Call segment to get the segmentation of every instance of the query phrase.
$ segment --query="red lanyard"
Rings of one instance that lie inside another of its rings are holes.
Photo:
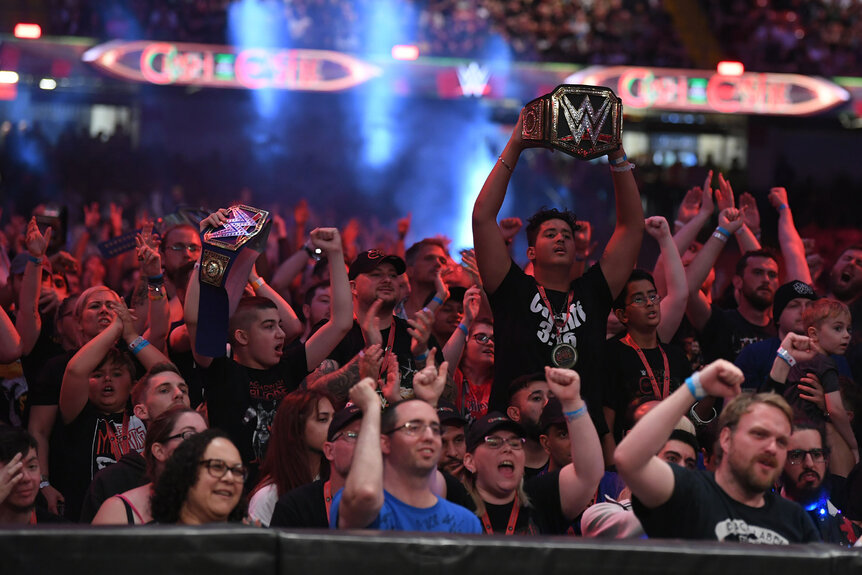
[[[513,535],[519,514],[520,508],[518,497],[516,493],[513,503],[513,507],[508,521],[505,535]],[[489,535],[494,533],[487,510],[482,516],[482,520],[485,532]]]
[[[330,512],[332,500],[331,487],[331,481],[327,480],[324,484],[324,496],[326,512],[327,519],[327,523],[331,522],[330,521]]]
[[[573,290],[568,291],[567,302],[565,308],[566,312],[564,320],[562,322],[558,322],[555,318],[554,311],[546,295],[544,287],[540,285],[537,285],[537,289],[541,297],[544,304],[547,308],[549,312],[551,321],[554,325],[556,329],[557,343],[562,343],[562,329],[567,325],[571,311],[571,306],[574,294]]]
[[[31,510],[31,515],[29,520],[29,524],[32,525],[37,525],[37,517],[35,509]]]
[[[128,413],[124,413],[121,431],[119,437],[116,431],[116,426],[109,416],[105,417],[106,428],[108,435],[113,438],[113,442],[116,446],[119,452],[117,458],[119,461],[119,457],[128,453],[131,449],[129,423],[129,418]]]
[[[487,408],[491,390],[491,386],[487,384],[480,386],[480,396],[477,396],[468,380],[464,377],[462,382],[463,394],[463,401],[464,405],[460,408],[469,411],[474,418],[478,418],[485,414],[482,412],[483,408]],[[472,410],[469,402],[472,398]]]
[[[625,344],[633,348],[638,355],[647,373],[656,398],[662,400],[668,396],[670,380],[669,373],[669,362],[666,354],[659,343],[658,348],[662,356],[664,369],[663,384],[663,389],[659,390],[657,380],[642,350],[634,341],[630,334],[627,334],[621,341]]]

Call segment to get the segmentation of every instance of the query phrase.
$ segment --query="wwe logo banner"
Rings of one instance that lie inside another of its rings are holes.
[[[620,147],[622,130],[622,102],[610,88],[584,85],[563,85],[557,86],[551,93],[529,102],[524,109],[522,139],[526,141],[539,142],[580,159],[587,160],[597,158]]]

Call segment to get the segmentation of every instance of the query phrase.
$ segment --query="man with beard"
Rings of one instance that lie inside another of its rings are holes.
[[[743,348],[750,344],[775,336],[776,328],[772,321],[772,306],[775,293],[778,286],[779,268],[774,255],[768,251],[760,250],[746,252],[738,261],[732,283],[738,305],[737,309],[723,309],[715,304],[710,304],[700,288],[728,239],[740,228],[742,222],[737,209],[727,208],[720,213],[718,227],[686,270],[689,287],[689,298],[686,313],[688,319],[699,334],[706,361],[720,358],[734,361]]]
[[[844,478],[833,475],[827,477],[826,471],[829,453],[825,439],[825,430],[810,423],[796,423],[788,445],[787,457],[781,477],[783,485],[781,492],[782,496],[803,506],[819,530],[824,541],[850,547],[857,541],[862,533],[862,528],[855,525],[843,515],[830,499],[832,493],[840,494],[844,485]],[[843,508],[842,501],[837,502]]]
[[[853,374],[853,378],[857,381],[862,381],[862,245],[855,244],[845,248],[831,269],[828,282],[829,296],[842,302],[850,308],[851,316],[852,337],[850,345],[845,354]]]
[[[523,448],[525,455],[525,478],[529,478],[539,474],[548,463],[549,456],[541,444],[540,439],[543,430],[540,425],[540,421],[542,413],[549,400],[549,386],[543,371],[518,377],[509,385],[509,405],[505,414],[512,420],[520,424],[524,430],[526,440]]]
[[[686,383],[643,417],[616,448],[615,461],[619,474],[632,491],[634,511],[650,538],[706,539],[771,544],[818,541],[820,537],[810,518],[800,506],[776,495],[771,490],[784,464],[792,428],[792,411],[784,399],[773,393],[740,395],[743,372],[725,360],[717,360],[687,379]],[[669,464],[656,456],[682,415],[688,412],[694,400],[702,400],[708,396],[733,398],[725,407],[719,419],[720,460],[714,472],[691,470]]]
[[[0,430],[0,525],[17,524],[21,525],[59,522],[60,518],[36,506],[36,499],[39,494],[40,468],[37,452],[37,442],[28,432],[17,428],[2,426]]]
[[[466,449],[465,437],[467,421],[453,405],[447,402],[438,402],[437,411],[441,426],[442,454],[438,465],[438,469],[460,479],[464,473],[463,460]]]

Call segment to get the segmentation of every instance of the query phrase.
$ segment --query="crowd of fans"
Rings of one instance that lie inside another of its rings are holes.
[[[246,520],[272,527],[326,527],[627,538],[647,536],[781,543],[819,541],[854,546],[862,533],[862,469],[859,459],[862,359],[862,246],[845,245],[825,263],[799,235],[787,189],[773,186],[763,208],[747,192],[736,197],[730,181],[712,170],[682,197],[671,218],[645,214],[634,167],[621,147],[607,156],[616,205],[612,236],[597,246],[590,223],[565,210],[541,209],[525,223],[516,217],[497,220],[513,174],[526,171],[519,123],[483,185],[473,209],[473,248],[455,260],[444,237],[418,239],[408,246],[411,218],[400,219],[385,244],[360,233],[361,223],[310,228],[311,212],[304,200],[259,230],[260,215],[248,207],[176,211],[155,221],[120,205],[38,206],[32,214],[4,213],[0,262],[0,360],[3,364],[0,418],[0,523],[195,524]],[[649,271],[635,268],[648,241],[658,246],[659,255]],[[729,243],[742,254],[728,271],[717,264]],[[523,229],[527,237],[526,267],[512,248]],[[778,222],[774,238],[761,224],[763,209]],[[238,237],[248,241],[232,252],[222,243]]]
[[[416,43],[424,55],[481,58],[509,55],[515,60],[681,67],[692,66],[692,59],[681,43],[672,18],[660,0],[592,0],[588,2],[516,0],[414,0],[408,3],[334,0],[300,1],[259,0],[244,8],[231,0],[145,0],[98,2],[83,0],[52,0],[46,32],[57,35],[218,43],[233,42],[240,11],[272,23],[273,35],[294,47],[328,49],[358,53],[377,48],[371,30],[379,35],[382,27],[395,33],[394,43]],[[858,2],[763,0],[754,3],[735,0],[702,0],[699,4],[726,59],[739,59],[750,69],[759,71],[792,72],[829,76],[859,74],[862,9]]]

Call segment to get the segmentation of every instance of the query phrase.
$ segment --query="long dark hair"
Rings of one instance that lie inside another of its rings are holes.
[[[255,488],[254,492],[269,484],[275,484],[279,496],[297,487],[310,483],[315,479],[312,475],[312,456],[308,451],[305,440],[305,428],[308,417],[317,412],[320,401],[326,398],[335,406],[335,399],[328,391],[319,389],[306,389],[292,392],[283,398],[278,407],[272,426],[272,431],[265,458],[260,469],[262,478]],[[325,477],[328,473],[328,461],[320,453],[320,476]]]
[[[166,464],[162,473],[156,482],[151,500],[151,510],[154,522],[164,524],[174,524],[178,522],[181,509],[187,498],[189,490],[197,483],[200,470],[200,462],[209,444],[216,438],[230,439],[225,433],[217,429],[210,429],[193,436],[178,446]],[[228,522],[240,522],[246,514],[245,498],[241,498],[239,503],[231,512],[228,518]]]

